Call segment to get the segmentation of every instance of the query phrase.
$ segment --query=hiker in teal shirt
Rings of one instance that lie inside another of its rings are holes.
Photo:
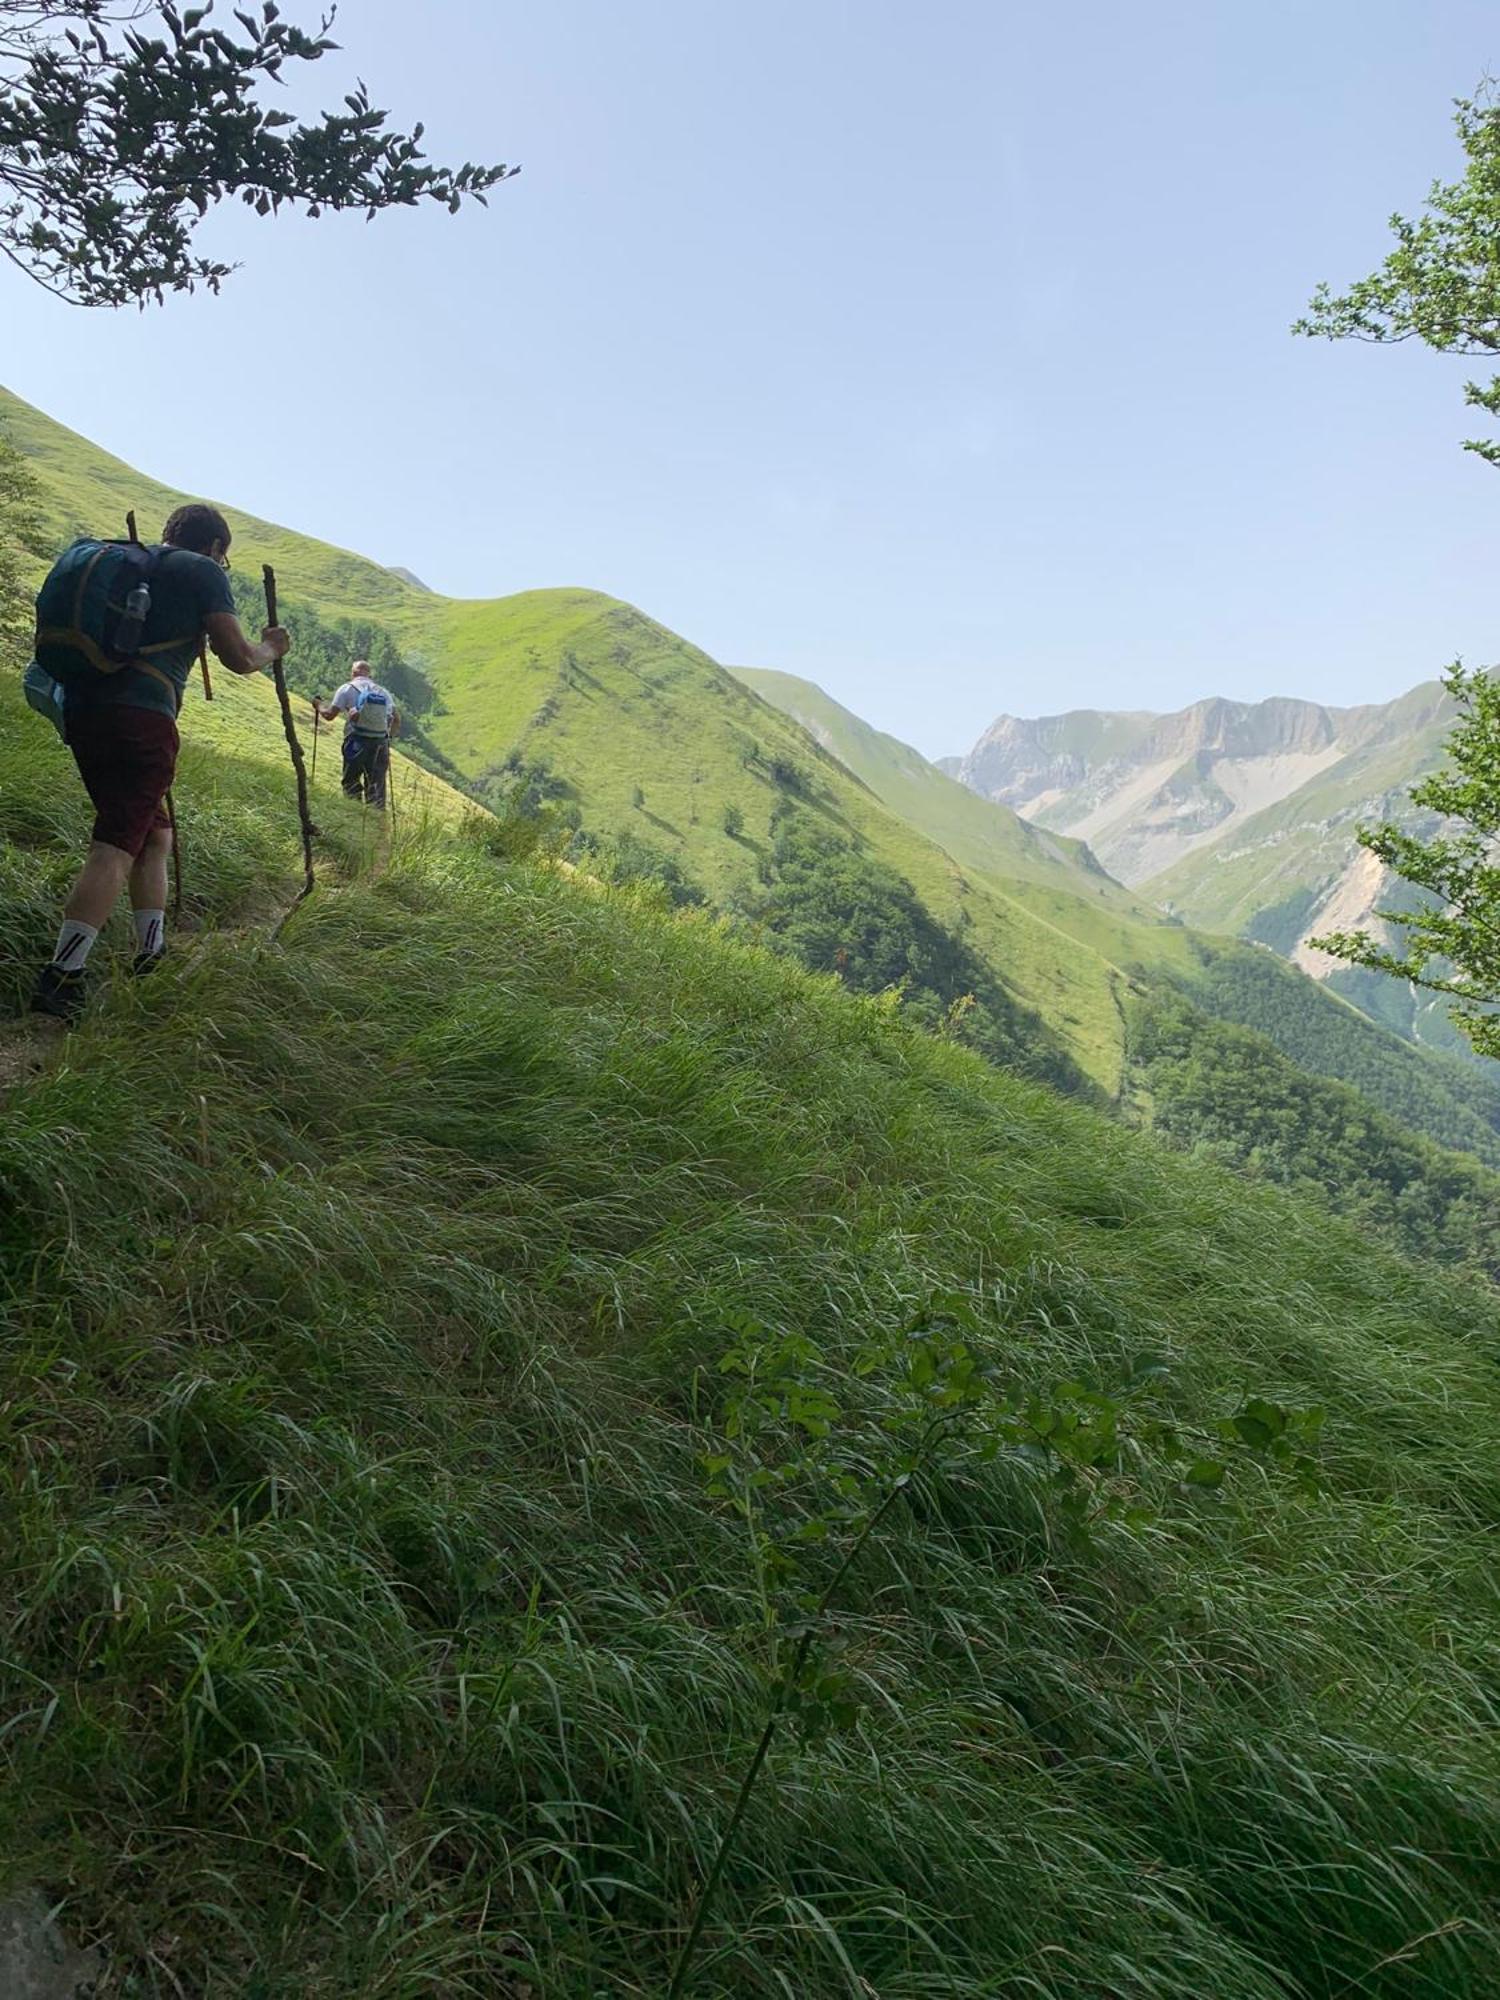
[[[84,1004],[84,961],[127,882],[136,930],[135,971],[150,971],[163,951],[171,822],[163,803],[172,784],[179,743],[176,717],[193,663],[205,641],[228,671],[245,675],[260,671],[289,651],[290,639],[283,627],[267,627],[259,644],[249,641],[235,613],[227,573],[230,531],[220,511],[197,503],[177,509],[165,525],[138,652],[116,672],[80,673],[66,683],[64,734],[96,812],[89,854],[68,899],[53,958],[39,973],[32,1009],[68,1021]]]

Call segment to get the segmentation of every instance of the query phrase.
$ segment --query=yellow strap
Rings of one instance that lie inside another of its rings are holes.
[[[153,644],[139,649],[139,656],[161,652],[193,643],[197,636],[196,632]]]
[[[110,675],[129,662],[116,662],[109,659],[89,636],[76,628],[40,627],[36,635],[36,644],[38,648],[48,644],[61,646],[78,654],[99,672]]]
[[[122,662],[111,661],[89,636],[74,628],[38,628],[36,635],[36,646],[57,645],[77,653],[99,672],[107,676],[132,667],[153,676],[176,695],[180,692],[178,684],[159,668],[137,656]]]

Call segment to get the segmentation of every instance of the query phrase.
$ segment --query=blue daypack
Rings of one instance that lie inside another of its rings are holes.
[[[357,734],[385,737],[389,734],[393,705],[390,693],[376,685],[372,685],[358,692],[353,718],[353,727]]]

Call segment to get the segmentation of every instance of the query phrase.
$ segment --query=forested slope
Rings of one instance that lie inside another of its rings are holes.
[[[1500,1271],[1490,1214],[1500,1212],[1500,1180],[1475,1165],[1500,1166],[1500,1085],[1481,1067],[1410,1047],[1263,948],[1163,924],[1112,886],[1115,901],[1087,914],[1089,938],[1107,948],[1127,974],[1116,986],[1128,1040],[1121,1109],[1183,1145],[1209,1148],[1247,1172],[1315,1192],[1416,1252]],[[908,747],[870,728],[813,685],[791,676],[758,672],[741,676],[789,710],[884,800],[977,872],[1010,866],[1016,895],[1070,923],[1069,910],[1009,861],[1005,811],[949,778]],[[805,868],[767,893],[767,910],[797,920],[807,902]],[[833,934],[826,885],[820,898],[823,936]]]

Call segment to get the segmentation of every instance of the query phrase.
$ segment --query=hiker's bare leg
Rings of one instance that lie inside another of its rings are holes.
[[[129,880],[130,901],[134,910],[163,911],[167,904],[168,866],[172,845],[172,835],[170,827],[153,827],[140,856],[130,871]]]
[[[66,919],[101,929],[107,921],[136,863],[130,853],[106,843],[91,842],[87,858],[64,907],[64,915]]]

